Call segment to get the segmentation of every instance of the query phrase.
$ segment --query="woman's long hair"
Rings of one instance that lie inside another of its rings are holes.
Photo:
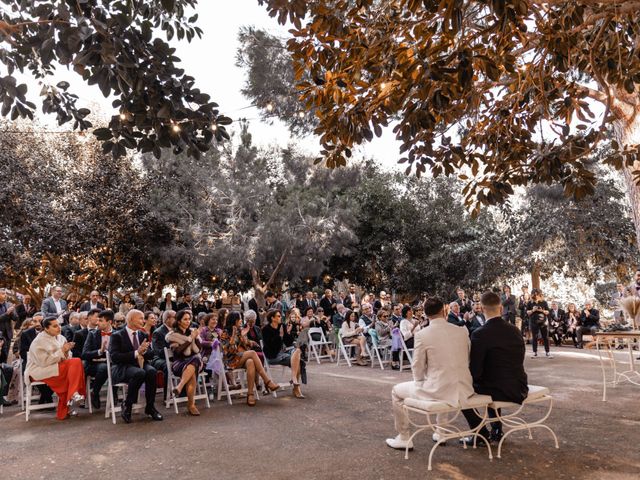
[[[230,336],[233,332],[233,328],[238,320],[242,318],[239,312],[232,312],[227,315],[225,326],[225,329]]]

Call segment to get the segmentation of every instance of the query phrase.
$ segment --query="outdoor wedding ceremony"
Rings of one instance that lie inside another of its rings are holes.
[[[640,21],[640,2],[613,0],[312,0],[0,0],[0,369],[0,429],[4,479],[132,478],[245,479],[520,479],[635,480],[640,477]]]

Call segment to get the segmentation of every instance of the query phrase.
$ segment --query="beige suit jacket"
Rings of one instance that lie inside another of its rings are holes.
[[[414,335],[414,349],[412,370],[417,394],[421,399],[438,400],[454,406],[464,402],[474,394],[469,364],[470,341],[467,329],[449,323],[443,318],[431,320],[429,326],[421,330]]]

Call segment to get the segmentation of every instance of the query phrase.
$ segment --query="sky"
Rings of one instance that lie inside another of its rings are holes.
[[[256,144],[263,146],[295,144],[304,151],[315,156],[321,150],[316,137],[292,138],[285,125],[276,120],[270,125],[260,121],[258,112],[240,92],[244,82],[244,71],[235,65],[235,58],[238,45],[237,34],[241,26],[252,26],[265,29],[274,34],[287,37],[287,29],[268,16],[265,8],[259,6],[257,0],[236,0],[225,2],[218,0],[200,0],[197,10],[199,16],[197,24],[204,32],[202,39],[196,38],[191,42],[172,40],[171,45],[177,49],[176,54],[182,61],[181,67],[196,80],[196,84],[202,91],[211,95],[213,101],[219,104],[221,113],[234,119],[245,118],[250,119],[250,131]],[[97,103],[106,116],[110,117],[113,113],[110,100],[104,99],[98,88],[85,85],[75,73],[59,69],[54,78],[47,81],[54,84],[63,79],[71,83],[73,92],[80,96],[81,107]],[[391,170],[400,169],[397,163],[399,146],[389,128],[380,139],[375,138],[372,143],[363,148],[355,149],[355,154],[377,159],[386,168]],[[39,88],[32,81],[28,81],[30,91],[37,94]],[[239,127],[230,126],[231,133],[238,131]]]

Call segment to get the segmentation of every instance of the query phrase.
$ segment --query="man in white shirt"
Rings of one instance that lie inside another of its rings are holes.
[[[51,292],[51,296],[44,300],[41,306],[41,310],[46,317],[49,315],[54,315],[59,316],[66,311],[67,307],[67,303],[62,297],[62,288],[56,285],[52,287]]]
[[[430,326],[415,333],[414,351],[412,368],[413,381],[397,384],[392,391],[392,402],[397,436],[386,440],[387,446],[396,449],[414,448],[410,440],[409,419],[402,407],[404,399],[411,398],[443,402],[453,406],[463,403],[474,394],[471,375],[469,369],[469,358],[470,342],[467,330],[458,327],[447,322],[444,302],[438,298],[428,298],[425,302],[425,312],[430,320]]]

